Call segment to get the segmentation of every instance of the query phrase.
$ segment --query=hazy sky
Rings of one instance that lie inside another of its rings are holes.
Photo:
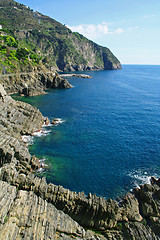
[[[119,59],[124,64],[156,64],[160,65],[160,0],[91,0],[80,0],[82,1],[68,0],[19,0],[18,2],[22,3],[37,11],[49,16],[62,23],[67,25],[72,31],[76,31],[99,44],[108,47]]]

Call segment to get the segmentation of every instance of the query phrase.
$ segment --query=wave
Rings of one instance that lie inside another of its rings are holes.
[[[41,130],[33,132],[32,136],[40,137],[48,135],[51,131],[49,130],[41,129]]]
[[[50,123],[46,125],[45,122],[42,126],[42,128],[47,127],[51,127],[53,125],[49,122]]]
[[[40,167],[37,171],[37,173],[44,173],[45,171],[46,170],[42,167]]]
[[[51,126],[60,124],[65,122],[66,121],[61,118],[54,118],[53,120],[49,120],[49,119],[50,118],[46,117],[44,122],[42,126],[42,128],[51,127]]]
[[[39,160],[39,161],[42,167],[43,166],[49,166],[45,163],[46,159],[44,158],[40,159]]]
[[[54,118],[51,123],[51,125],[58,126],[56,125],[61,124],[65,122],[66,121],[61,118]]]
[[[154,175],[156,178],[155,174],[152,175],[150,174],[146,171],[139,170],[137,171],[132,172],[129,174],[127,175],[129,176],[133,179],[133,183],[134,187],[139,188],[140,188],[140,185],[146,184],[150,184],[151,182],[151,177]]]
[[[65,122],[66,121],[61,118],[56,118],[57,122],[60,123],[60,124]]]
[[[33,145],[34,140],[33,142],[33,136],[27,135],[23,135],[22,134],[21,139],[23,142],[28,144],[29,145]]]
[[[43,172],[44,173],[48,166],[48,163],[47,165],[45,161],[47,160],[44,158],[40,159],[39,160],[40,166],[41,166],[37,171],[38,173],[42,173]]]

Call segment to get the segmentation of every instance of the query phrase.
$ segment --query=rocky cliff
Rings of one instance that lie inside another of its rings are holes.
[[[53,72],[37,72],[25,73],[15,74],[1,75],[0,78],[0,82],[3,86],[8,94],[18,93],[22,95],[28,96],[32,96],[44,94],[46,89],[51,88],[55,89],[58,88],[71,88],[72,86],[67,80],[62,78],[56,71],[51,71]]]
[[[40,62],[50,69],[66,71],[88,70],[95,69],[93,70],[104,69],[110,70],[113,69],[120,69],[121,65],[119,61],[108,48],[100,46],[84,37],[78,33],[74,33],[64,25],[47,16],[46,16],[27,7],[12,0],[0,0],[0,23],[3,27],[1,31],[2,35],[9,34],[14,38],[12,47],[15,48],[16,54],[12,51],[9,61],[10,68],[13,64],[12,70],[14,71],[22,67],[17,64],[15,57],[22,57],[24,53],[29,55],[31,61],[27,63],[30,67]],[[26,66],[26,60],[22,59],[23,66]],[[9,42],[7,41],[7,46],[11,44],[11,37]],[[6,48],[6,54],[10,54]],[[2,41],[6,41],[3,37]],[[4,63],[8,65],[8,61]],[[5,51],[2,48],[2,53]],[[0,48],[0,54],[1,52],[1,46]],[[27,49],[27,53],[25,49]]]
[[[39,168],[40,164],[37,158],[29,153],[27,146],[22,137],[24,134],[29,135],[41,128],[44,123],[44,118],[38,110],[28,104],[16,101],[9,97],[2,86],[0,84],[0,239],[10,240],[17,239],[102,239],[125,240],[132,239],[137,240],[160,239],[160,180],[152,179],[152,185],[146,184],[136,189],[135,188],[133,193],[129,193],[119,202],[110,199],[106,200],[91,194],[87,196],[83,193],[76,193],[62,187],[51,183],[47,184],[45,178],[39,178],[32,172]]]

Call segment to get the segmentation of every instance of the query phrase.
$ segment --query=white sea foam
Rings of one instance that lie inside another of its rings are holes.
[[[49,122],[46,126],[45,120],[44,123],[42,126],[42,128],[51,127],[51,126],[60,124],[66,121],[61,118],[54,118],[53,121],[55,121],[55,124],[51,124],[52,120],[51,122],[48,117],[47,118]]]
[[[150,184],[151,177],[148,172],[144,171],[146,172],[140,171],[136,171],[134,172],[130,172],[132,173],[128,174],[132,179],[133,177],[134,183],[134,187],[138,187],[139,189],[140,185],[145,184]]]
[[[139,187],[139,181],[140,183],[141,184],[147,184],[145,183],[150,184],[150,182],[151,176],[143,175],[136,175],[136,173],[133,177],[135,178],[135,183],[136,187]]]
[[[38,162],[42,163],[46,161],[46,159],[44,158],[38,160],[40,161]]]
[[[61,118],[54,118],[53,120],[54,124],[51,125],[57,126],[55,125],[61,124],[65,122],[66,121]]]
[[[45,163],[46,159],[44,158],[40,159],[39,160],[39,161],[42,167],[45,168],[49,166]]]
[[[51,131],[49,130],[45,130],[44,128],[39,131],[35,131],[32,135],[38,137],[40,137],[48,135]]]
[[[42,129],[34,131],[32,134],[32,136],[24,135],[21,137],[23,142],[29,145],[33,144],[33,141],[34,137],[40,137],[48,135],[51,131],[52,130],[46,130],[47,127],[50,127],[54,125],[50,123],[50,122],[49,120],[49,124],[46,125],[44,121],[44,124],[42,125]],[[43,158],[39,160],[41,167],[36,171],[40,173],[41,173],[45,171],[45,169],[49,166],[45,163],[46,159],[44,158]],[[55,125],[61,124],[62,123],[66,121],[60,118],[55,118],[56,123]]]
[[[45,162],[47,160],[44,158],[40,159],[39,158],[40,165],[41,167],[36,171],[39,173],[45,172],[45,171],[48,166]]]
[[[56,118],[57,122],[61,124],[62,123],[66,121],[60,118]]]
[[[49,166],[47,164],[43,163],[41,165],[43,168],[47,168]]]
[[[21,138],[23,142],[29,144],[27,145],[32,145],[33,143],[33,136],[26,135],[22,135]]]
[[[42,128],[47,127],[49,127],[53,125],[49,122],[50,123],[46,125],[45,122],[42,126]]]
[[[42,168],[40,168],[36,171],[40,173],[44,172],[45,169],[41,167]]]

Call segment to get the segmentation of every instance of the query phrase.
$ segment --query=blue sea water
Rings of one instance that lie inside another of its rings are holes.
[[[83,191],[87,194],[90,192],[95,193],[99,196],[110,197],[114,198],[122,195],[134,187],[148,181],[150,176],[160,177],[160,66],[146,66],[124,65],[122,70],[114,71],[97,71],[85,72],[93,77],[89,79],[75,78],[68,79],[74,88],[63,90],[56,90],[48,91],[47,95],[25,98],[20,99],[30,103],[40,109],[41,112],[51,120],[56,117],[61,118],[65,121],[57,126],[51,126],[46,130],[50,131],[47,135],[34,138],[34,144],[30,146],[30,153],[45,159],[49,169],[40,174],[46,177],[48,182],[52,182],[78,192]]]

